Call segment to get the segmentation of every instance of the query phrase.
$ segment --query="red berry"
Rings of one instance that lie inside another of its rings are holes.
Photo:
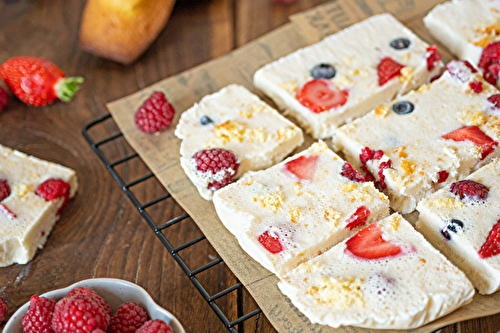
[[[500,219],[493,227],[491,231],[490,231],[484,244],[483,244],[478,252],[480,258],[483,259],[494,256],[498,255],[500,252]]]
[[[47,298],[35,295],[30,298],[30,303],[29,308],[27,312],[22,318],[22,324],[25,333],[53,333],[54,331],[52,328],[52,320],[56,302],[52,300]]]
[[[365,181],[365,177],[358,172],[350,163],[346,162],[343,164],[342,169],[341,175],[353,181],[358,182],[363,182]]]
[[[371,213],[369,209],[365,206],[362,206],[358,207],[354,214],[349,217],[346,221],[346,227],[344,228],[350,228],[348,229],[352,230],[365,225]]]
[[[118,309],[116,313],[111,319],[110,324],[107,331],[109,333],[135,333],[137,329],[141,327],[148,319],[148,313],[143,307],[136,303],[132,302],[128,302],[121,305]]]
[[[492,64],[494,65],[490,65],[484,73],[483,76],[486,81],[491,84],[495,86],[497,85],[499,76],[500,68],[500,64]]]
[[[490,137],[483,132],[482,132],[480,128],[476,126],[466,126],[468,127],[463,127],[452,132],[446,134],[441,137],[445,139],[450,139],[454,141],[469,141],[482,148],[482,154],[481,159],[483,159],[494,150],[498,143]]]
[[[288,162],[284,165],[284,169],[290,173],[296,176],[298,179],[303,180],[311,181],[313,179],[317,166],[318,156],[310,155],[312,156],[301,156],[295,159]]]
[[[449,177],[449,173],[445,170],[443,170],[438,172],[438,179],[437,183],[441,183],[445,182],[448,178]]]
[[[499,41],[488,44],[483,50],[479,63],[478,62],[478,67],[484,70],[486,74],[489,67],[493,65],[498,64],[500,63],[500,42],[497,42]]]
[[[79,77],[74,77],[66,78],[64,73],[53,63],[43,58],[29,57],[22,56],[13,58],[5,62],[0,68],[0,75],[14,95],[26,104],[34,106],[43,106],[52,103],[58,98],[66,102],[70,101],[79,88],[78,85],[83,82],[83,78]]]
[[[10,209],[9,209],[7,205],[0,203],[0,212],[4,215],[12,219],[17,218],[17,215]]]
[[[199,151],[193,155],[196,167],[196,170],[208,176],[209,180],[208,189],[213,190],[217,190],[229,184],[233,179],[236,174],[239,167],[239,162],[236,156],[231,151],[219,148],[212,148],[214,149],[203,150]]]
[[[135,332],[137,333],[173,333],[173,330],[163,321],[158,319],[154,319],[147,322],[141,327]]]
[[[8,306],[5,300],[1,297],[0,298],[0,323],[2,323],[5,319],[9,311]]]
[[[272,235],[268,232],[270,231],[265,231],[264,233],[259,236],[258,240],[260,244],[270,252],[274,254],[281,253],[284,249],[284,248],[279,239],[277,235]]]
[[[149,134],[154,134],[167,128],[171,123],[175,115],[175,111],[172,105],[167,100],[165,96],[162,92],[153,92],[137,111],[134,118],[136,126],[142,131]]]
[[[442,57],[438,50],[436,45],[431,45],[426,49],[428,53],[426,54],[427,66],[428,70],[431,71],[438,65],[442,58]]]
[[[496,94],[487,98],[488,101],[493,104],[494,108],[499,109],[500,109],[500,94]]]
[[[385,175],[383,174],[383,170],[392,167],[392,162],[393,161],[389,160],[388,161],[380,163],[378,173],[380,181],[382,188],[387,188],[385,181]]]
[[[363,165],[359,168],[365,173],[364,179],[365,177],[365,181],[370,182],[370,181],[373,182],[376,180],[372,173],[371,173],[365,165]]]
[[[61,306],[56,306],[52,322],[55,333],[89,333],[96,329],[106,330],[109,324],[110,317],[105,310],[93,296],[88,294],[77,294],[73,296],[62,300]]]
[[[363,148],[360,155],[359,156],[361,163],[365,164],[370,160],[374,159],[376,160],[380,159],[383,155],[383,151],[381,150],[372,150],[368,147],[364,147],[366,148]]]
[[[2,201],[10,195],[11,191],[10,187],[7,182],[6,180],[0,179],[0,201]]]
[[[450,192],[458,196],[462,199],[467,198],[473,200],[484,200],[488,197],[489,189],[484,185],[480,183],[470,180],[461,180],[451,184],[450,188]]]
[[[467,61],[458,60],[454,60],[449,62],[446,66],[446,70],[449,72],[451,76],[461,81],[461,82],[465,82],[469,81],[473,73],[475,73],[478,71]]]
[[[92,333],[106,333],[106,332],[100,329],[96,329],[91,332]]]
[[[401,248],[387,241],[382,238],[383,233],[378,224],[378,221],[364,228],[346,242],[346,247],[345,252],[349,254],[349,252],[358,257],[371,260],[372,259],[378,259],[396,255],[401,252]]]
[[[297,92],[296,97],[299,102],[304,106],[308,108],[315,113],[320,113],[345,104],[347,102],[348,90],[337,90],[329,80],[325,79],[315,79],[308,82]]]
[[[389,57],[384,57],[380,62],[378,66],[378,82],[380,86],[382,86],[391,79],[399,75],[400,75],[401,71],[405,66],[398,63]]]
[[[7,106],[9,99],[9,95],[5,89],[1,86],[0,87],[0,111],[2,111]]]
[[[113,312],[110,305],[101,297],[94,291],[88,288],[84,287],[78,287],[69,291],[66,297],[69,298],[77,294],[85,294],[93,296],[106,311],[110,317],[110,318],[113,316]]]
[[[483,87],[482,82],[478,81],[474,81],[469,83],[470,88],[476,93],[481,93],[483,91]]]
[[[60,198],[64,198],[63,203],[57,212],[58,216],[65,207],[69,201],[70,191],[70,184],[60,179],[48,179],[41,184],[35,191],[37,195],[48,201],[53,201]]]

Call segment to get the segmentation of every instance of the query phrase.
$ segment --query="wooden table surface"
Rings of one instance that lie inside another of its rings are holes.
[[[66,286],[80,280],[95,277],[110,277],[126,279],[144,287],[158,303],[173,313],[183,324],[187,332],[226,332],[225,328],[136,210],[81,135],[82,126],[107,112],[105,103],[127,95],[158,81],[228,52],[287,22],[289,15],[318,5],[325,0],[299,0],[292,4],[280,4],[265,0],[207,0],[178,2],[164,31],[140,60],[127,67],[81,52],[78,47],[78,29],[85,0],[1,0],[0,5],[0,63],[15,55],[44,56],[59,65],[67,75],[82,75],[86,81],[74,100],[67,104],[59,103],[43,108],[28,107],[13,98],[6,110],[0,114],[0,143],[38,157],[63,164],[76,170],[80,187],[77,195],[64,212],[44,247],[29,264],[0,268],[0,295],[8,301],[11,314],[33,295]],[[217,303],[231,320],[256,308],[255,301],[244,291],[231,293]],[[206,289],[213,294],[234,284],[236,279],[224,264],[219,264],[207,274],[202,273],[199,277]],[[500,315],[455,324],[444,329],[442,333],[461,332],[487,333],[500,331]],[[196,268],[218,256],[206,240],[181,253],[190,267]],[[167,232],[167,237],[177,246],[202,234],[192,221],[185,221]],[[157,221],[165,221],[184,213],[170,198],[148,211]],[[275,332],[268,320],[261,314],[250,319],[238,328],[240,332]],[[134,189],[144,203],[166,192],[154,178]],[[147,174],[148,170],[140,160],[136,159],[117,170],[125,180],[132,180]],[[103,148],[111,161],[133,151],[121,138]],[[116,129],[110,121],[92,132],[97,139]]]

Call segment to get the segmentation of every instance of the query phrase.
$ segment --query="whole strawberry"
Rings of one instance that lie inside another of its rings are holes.
[[[65,102],[69,102],[79,88],[79,84],[83,82],[83,78],[79,77],[72,77],[66,78],[64,73],[53,63],[43,58],[20,56],[6,61],[0,68],[0,76],[4,81],[16,97],[20,99],[23,103],[34,106],[42,106],[53,103],[55,100],[59,99]]]

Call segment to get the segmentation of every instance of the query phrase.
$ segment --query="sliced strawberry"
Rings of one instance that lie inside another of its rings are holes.
[[[348,89],[337,90],[329,80],[325,79],[315,79],[308,82],[297,92],[296,97],[300,103],[315,113],[320,113],[345,104],[347,101],[348,93]]]
[[[1,204],[0,202],[0,212],[4,215],[8,217],[14,219],[12,218],[17,218],[17,215],[10,210],[5,204]]]
[[[482,148],[482,155],[481,159],[484,159],[487,155],[491,153],[498,144],[497,142],[483,132],[482,132],[480,128],[476,126],[467,126],[446,134],[441,137],[445,139],[450,139],[454,141],[469,141]]]
[[[378,259],[393,256],[398,254],[403,250],[398,246],[387,241],[382,238],[383,233],[377,222],[364,228],[352,237],[346,242],[346,248],[345,253],[349,252],[358,257],[366,259]]]
[[[438,64],[441,61],[442,57],[438,50],[436,45],[431,45],[426,49],[427,53],[427,57],[426,59],[427,63],[427,67],[429,71],[432,71]]]
[[[284,248],[280,241],[278,237],[270,234],[269,231],[265,231],[264,233],[259,236],[258,240],[260,244],[270,252],[274,254],[281,253],[284,249]]]
[[[349,217],[346,221],[346,227],[344,228],[348,228],[351,230],[355,229],[364,225],[365,225],[371,213],[369,209],[365,206],[361,206],[359,207],[358,207],[354,214]]]
[[[500,252],[500,219],[493,227],[489,233],[485,242],[481,247],[478,253],[481,259],[485,259],[486,258],[498,255]]]
[[[378,82],[381,87],[388,81],[394,77],[400,75],[401,71],[405,66],[398,63],[389,57],[384,57],[380,62],[378,66]]]
[[[318,156],[301,156],[297,158],[286,163],[284,167],[285,170],[291,173],[301,180],[306,180],[311,181],[317,168]]]

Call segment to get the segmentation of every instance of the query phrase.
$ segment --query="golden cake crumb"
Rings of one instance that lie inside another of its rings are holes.
[[[407,159],[402,159],[401,162],[401,169],[404,171],[405,175],[410,175],[414,173],[416,169],[416,164],[413,162]]]
[[[414,70],[412,68],[408,67],[405,67],[401,69],[401,74],[399,77],[399,79],[400,83],[409,82],[413,80],[413,74]]]
[[[275,213],[280,209],[284,200],[284,196],[283,191],[279,190],[273,193],[268,193],[262,194],[259,196],[259,200],[262,206],[262,207],[267,208],[274,212]]]
[[[443,208],[454,210],[462,208],[464,204],[462,202],[451,197],[447,197],[449,198],[440,198],[436,200],[429,201],[429,205],[430,207]]]
[[[473,44],[482,48],[485,48],[490,42],[490,37],[488,36],[484,36],[478,40],[474,42],[473,43]]]
[[[382,104],[375,108],[374,112],[376,116],[380,118],[384,118],[387,114],[389,110],[389,108],[385,105]]]
[[[290,218],[293,223],[298,223],[299,217],[300,219],[301,212],[301,208],[299,207],[291,207],[289,210]]]
[[[341,213],[337,211],[330,207],[327,207],[324,211],[324,217],[327,221],[332,222],[333,222],[335,227],[338,225],[339,220],[341,217]]]
[[[319,155],[327,150],[328,148],[325,142],[321,141],[315,143],[308,149],[311,154],[315,155]]]
[[[19,185],[14,187],[13,191],[20,197],[24,197],[29,191],[29,187],[25,184],[19,184]]]
[[[306,293],[312,296],[317,304],[325,305],[329,307],[344,309],[354,306],[359,307],[364,307],[364,301],[363,294],[361,287],[365,280],[351,277],[338,280],[324,276],[321,276],[316,279],[315,284],[307,289]]]
[[[417,93],[422,93],[424,91],[429,89],[429,85],[425,84],[424,84],[417,89]]]
[[[405,151],[406,147],[405,146],[402,146],[398,147],[394,149],[393,148],[393,153],[398,153],[398,155],[400,158],[404,158],[408,157],[408,155]]]

